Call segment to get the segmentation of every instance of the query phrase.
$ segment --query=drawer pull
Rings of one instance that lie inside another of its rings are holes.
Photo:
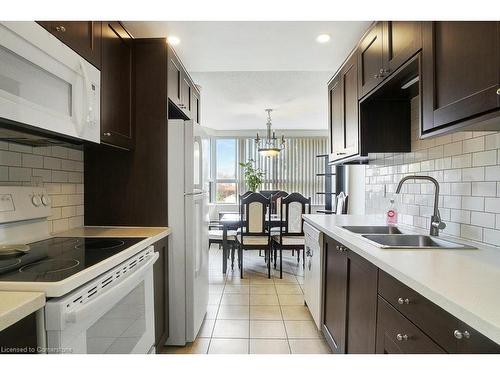
[[[400,334],[400,333],[396,335],[396,339],[399,341],[407,341],[409,337],[405,334]]]
[[[455,330],[454,333],[454,337],[460,340],[464,338],[467,339],[471,338],[470,337],[470,333],[468,331],[464,331],[462,332],[458,330]]]
[[[408,298],[402,299],[404,298],[400,297],[398,299],[398,304],[400,305],[407,304],[407,306],[410,302]]]

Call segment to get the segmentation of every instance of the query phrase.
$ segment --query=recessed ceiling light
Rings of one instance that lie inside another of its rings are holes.
[[[174,36],[169,36],[167,39],[167,41],[169,44],[174,46],[180,44],[180,39],[178,37]]]
[[[331,38],[329,34],[321,34],[317,36],[316,41],[319,43],[326,43],[331,40],[329,39]]]

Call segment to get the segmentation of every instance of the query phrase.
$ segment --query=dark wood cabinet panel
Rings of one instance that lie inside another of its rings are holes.
[[[188,76],[185,74],[182,75],[181,94],[181,108],[186,115],[190,118],[191,118],[191,109],[192,89],[192,85],[190,81]]]
[[[113,22],[102,21],[102,63],[101,86],[101,142],[127,149],[132,149],[134,142],[134,135],[132,107],[132,38],[119,22],[111,21]]]
[[[462,354],[500,354],[500,346],[494,342],[478,332],[463,322],[459,322],[459,326],[457,334],[457,337],[460,337],[460,333],[462,338],[457,338],[457,353]]]
[[[38,21],[38,23],[64,43],[99,69],[101,69],[101,21]]]
[[[348,259],[347,322],[346,345],[346,352],[349,354],[371,354],[375,353],[376,324],[377,308],[377,284],[378,268],[363,258],[352,251],[348,251],[347,255]]]
[[[359,89],[359,98],[363,97],[380,83],[384,76],[383,31],[382,22],[377,22],[367,34],[363,38],[359,43],[358,52],[358,67],[359,77],[358,81]]]
[[[377,329],[376,352],[380,354],[444,354],[445,351],[416,326],[407,319],[381,297],[378,297]]]
[[[180,62],[175,54],[171,48],[169,48],[168,67],[168,97],[175,105],[179,107],[182,103],[181,91],[182,81],[182,68]]]
[[[153,244],[155,251],[160,255],[154,265],[154,303],[155,325],[155,345],[158,352],[164,345],[167,339],[169,330],[168,323],[169,319],[168,314],[168,268],[167,237]]]
[[[324,306],[324,329],[328,343],[329,343],[334,353],[342,354],[346,352],[346,329],[347,285],[347,260],[346,251],[339,251],[339,243],[327,237],[325,239],[325,267]]]
[[[359,149],[359,126],[358,103],[358,85],[357,58],[353,55],[347,62],[341,72],[343,91],[343,116],[345,139],[345,146],[344,151],[347,156],[358,154]]]
[[[344,151],[344,127],[342,109],[343,102],[342,89],[339,77],[335,79],[329,84],[329,120],[331,153],[340,156]]]
[[[191,103],[191,109],[190,111],[191,115],[191,119],[193,119],[197,124],[201,124],[200,105],[200,95],[195,88],[192,90]]]
[[[425,134],[437,129],[452,126],[465,120],[478,117],[492,111],[498,111],[500,107],[500,95],[496,92],[500,87],[500,22],[451,22],[425,22],[423,28],[423,112],[422,133]]]
[[[422,22],[418,21],[388,21],[383,23],[383,28],[384,74],[390,74],[399,68],[404,63],[420,50],[422,46]]]

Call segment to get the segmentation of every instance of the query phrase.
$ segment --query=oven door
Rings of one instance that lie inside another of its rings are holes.
[[[99,354],[108,353],[123,354],[134,353],[145,354],[151,352],[154,342],[153,265],[159,255],[150,247],[97,279],[89,283],[66,296],[48,301],[45,309],[48,353],[78,353]]]
[[[98,143],[100,139],[100,71],[35,22],[0,22],[0,117],[21,124],[26,125],[49,132]]]

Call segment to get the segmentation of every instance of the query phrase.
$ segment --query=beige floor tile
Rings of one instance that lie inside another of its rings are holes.
[[[302,276],[296,276],[297,282],[300,284],[298,285],[303,285],[304,283],[304,277]]]
[[[250,293],[251,295],[258,294],[276,294],[276,289],[273,283],[272,285],[271,285],[268,284],[264,285],[250,285]]]
[[[286,339],[287,337],[284,324],[282,320],[273,321],[263,320],[250,320],[250,338],[269,339]]]
[[[208,304],[211,305],[216,305],[220,304],[221,299],[222,295],[222,294],[217,293],[217,294],[210,293],[209,296]]]
[[[222,275],[210,275],[209,278],[209,284],[215,284],[213,285],[221,284],[225,284],[225,277]]]
[[[215,322],[215,319],[205,319],[203,322],[197,337],[202,338],[209,338],[211,337]]]
[[[249,305],[249,294],[224,294],[221,301],[221,305]]]
[[[159,352],[162,354],[207,354],[208,349],[210,342],[210,338],[198,338],[192,343],[190,343],[183,347],[175,346],[166,346]]]
[[[298,284],[280,284],[276,285],[277,294],[303,294],[302,290]]]
[[[282,320],[281,310],[279,306],[250,306],[250,320]]]
[[[281,306],[282,311],[283,315],[283,320],[312,320],[309,310],[306,306]]]
[[[276,294],[252,294],[254,295],[250,295],[250,305],[262,305],[266,306],[273,305],[279,305],[279,303],[278,298]]]
[[[209,293],[216,294],[220,294],[223,292],[224,288],[224,284],[209,284]]]
[[[243,279],[240,278],[239,271],[238,272],[238,273],[234,275],[228,275],[226,283],[226,285],[248,285],[250,284],[250,280],[245,278]]]
[[[217,338],[249,338],[249,322],[246,320],[223,320],[217,319],[215,325],[213,332],[212,337]]]
[[[300,306],[304,306],[304,296],[301,294],[281,294],[279,295],[278,296],[280,305],[283,306],[291,305]]]
[[[249,320],[249,305],[221,305],[218,312],[217,319],[228,319],[245,320]]]
[[[280,277],[279,270],[276,270],[274,274],[274,281],[276,285],[281,284],[297,284],[297,280],[295,276],[295,275],[289,273],[283,272],[283,276],[280,280]]]
[[[249,350],[249,339],[211,339],[208,354],[248,354]]]
[[[285,321],[287,335],[289,339],[305,339],[322,338],[322,334],[318,330],[314,322],[312,321]]]
[[[207,312],[205,316],[205,319],[216,319],[218,310],[219,309],[219,305],[215,304],[209,304],[207,307]]]
[[[292,354],[330,354],[331,351],[324,339],[290,339],[289,342]]]
[[[289,345],[287,340],[271,339],[273,340],[265,339],[250,339],[250,354],[290,354],[290,350]]]
[[[227,283],[224,289],[224,294],[249,294],[249,285],[242,284],[238,285],[229,285]]]

